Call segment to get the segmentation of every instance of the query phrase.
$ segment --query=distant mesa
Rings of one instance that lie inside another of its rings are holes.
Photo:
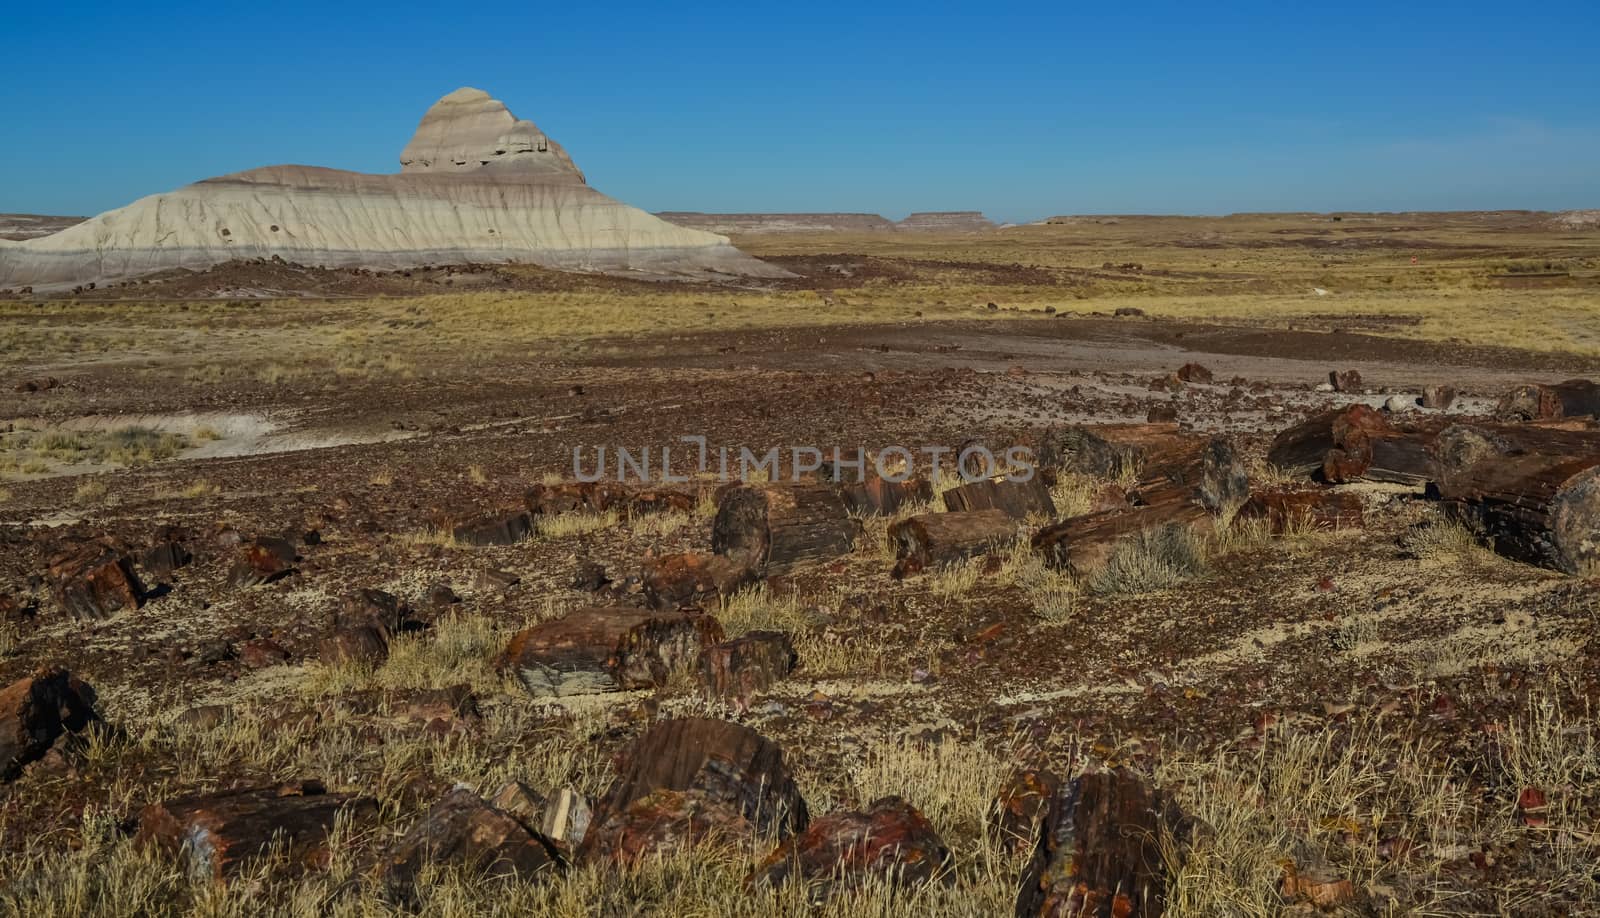
[[[558,269],[657,278],[786,277],[788,272],[739,252],[723,236],[673,224],[594,191],[566,151],[529,121],[516,119],[504,104],[480,90],[462,87],[430,107],[402,154],[399,174],[367,174],[308,166],[270,166],[210,179],[141,200],[53,232],[0,243],[0,288],[34,287],[37,291],[128,278],[172,268],[204,269],[230,260],[274,257],[302,265],[388,269],[464,263],[530,263]]]
[[[1560,213],[1551,218],[1551,222],[1556,228],[1575,230],[1600,228],[1600,210],[1577,210]]]
[[[0,214],[0,240],[20,241],[42,237],[55,233],[84,221],[83,217],[50,216],[29,214]]]
[[[860,213],[731,213],[661,212],[656,215],[677,225],[722,234],[765,234],[811,232],[884,232],[900,230],[925,231],[978,231],[996,228],[994,224],[978,211],[917,212],[896,223],[878,214]]]

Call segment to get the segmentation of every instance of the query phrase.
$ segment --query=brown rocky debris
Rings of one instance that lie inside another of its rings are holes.
[[[514,512],[505,514],[480,517],[452,527],[451,534],[454,541],[462,545],[476,547],[511,545],[528,538],[533,532],[532,516],[526,512]]]
[[[718,833],[748,839],[751,835],[784,837],[804,829],[809,821],[806,806],[777,746],[749,728],[728,721],[700,718],[681,718],[657,722],[622,755],[617,777],[597,805],[583,848],[583,856],[623,861],[648,852],[659,842]]]
[[[135,843],[141,847],[153,845],[183,857],[190,876],[218,880],[235,877],[247,862],[279,844],[294,868],[324,868],[332,856],[328,844],[337,816],[346,811],[357,825],[375,820],[377,808],[373,799],[326,791],[319,782],[307,781],[272,787],[256,787],[180,797],[147,806],[141,813]]]
[[[94,620],[103,619],[121,610],[139,608],[143,590],[128,558],[116,549],[98,542],[86,542],[62,550],[50,558],[49,567],[53,598],[66,613],[80,620]]]
[[[1087,773],[1063,786],[1053,798],[1031,859],[1024,872],[1016,904],[1015,915],[1066,918],[1157,918],[1164,912],[1167,880],[1161,854],[1161,833],[1175,829],[1175,815],[1161,795],[1142,779],[1123,769]]]
[[[1357,393],[1362,391],[1363,383],[1361,374],[1356,370],[1348,370],[1344,371],[1329,371],[1329,381],[1335,392],[1344,393]]]
[[[1052,801],[1061,788],[1061,779],[1047,769],[1016,769],[1001,788],[994,803],[988,828],[1008,851],[1018,854],[1031,850],[1035,846]]]
[[[791,881],[805,883],[812,902],[821,903],[836,893],[857,887],[869,879],[883,880],[897,886],[912,887],[935,881],[954,884],[952,853],[922,813],[899,797],[887,797],[874,801],[865,812],[834,812],[813,820],[805,830],[785,840],[753,870],[748,884],[778,888]]]
[[[588,861],[619,865],[632,865],[651,856],[699,845],[713,845],[734,848],[750,845],[757,834],[756,829],[737,806],[700,790],[657,789],[617,811],[596,819],[586,835],[580,855]]]
[[[99,719],[94,709],[95,693],[88,685],[73,677],[62,667],[44,667],[0,690],[0,782],[13,780],[25,765],[43,756],[62,735],[81,731]]]
[[[1301,869],[1292,861],[1285,861],[1283,865],[1283,875],[1279,886],[1282,897],[1291,902],[1305,902],[1320,908],[1332,908],[1349,905],[1355,901],[1356,895],[1354,885],[1349,878],[1340,876],[1327,866],[1317,865]]]
[[[561,855],[549,841],[528,830],[517,818],[484,801],[467,789],[456,789],[445,796],[383,855],[380,870],[384,895],[390,902],[411,906],[417,905],[417,878],[428,864],[457,866],[483,877],[524,879],[561,867]]]
[[[388,639],[382,631],[371,625],[360,625],[352,627],[340,628],[322,642],[319,649],[319,658],[324,664],[335,665],[348,663],[376,667],[387,659],[389,651]]]
[[[370,625],[386,639],[400,632],[408,611],[395,596],[381,590],[366,588],[357,591],[345,597],[334,613],[333,624],[336,629],[357,628]]]
[[[775,631],[752,631],[732,640],[708,647],[701,653],[699,672],[701,690],[710,696],[745,700],[766,690],[788,676],[798,663],[798,657],[787,634]]]
[[[669,609],[730,595],[758,579],[756,573],[742,557],[721,555],[702,552],[687,552],[664,555],[645,561],[642,573],[642,589],[653,608]]]
[[[1420,406],[1427,409],[1440,410],[1448,410],[1454,403],[1458,393],[1454,387],[1447,385],[1440,384],[1426,386],[1419,401]]]
[[[237,588],[242,588],[267,583],[288,575],[293,569],[298,557],[293,543],[280,538],[261,537],[241,543],[236,551],[236,560],[229,577],[230,584]]]
[[[189,535],[177,526],[162,526],[157,530],[150,546],[141,557],[140,567],[146,578],[157,582],[168,579],[174,571],[187,565],[194,559],[187,545]]]
[[[1498,407],[1498,414],[1530,420],[1585,417],[1600,418],[1600,383],[1584,379],[1573,379],[1558,384],[1536,384],[1517,387],[1503,397]]]
[[[1187,383],[1198,383],[1207,384],[1213,382],[1213,374],[1209,369],[1200,364],[1191,362],[1184,365],[1177,371],[1178,378]]]
[[[627,607],[593,607],[575,611],[558,620],[540,623],[515,635],[499,659],[499,666],[514,673],[530,693],[538,697],[563,696],[664,686],[672,673],[695,665],[703,648],[723,639],[721,626],[712,616],[650,611]]]

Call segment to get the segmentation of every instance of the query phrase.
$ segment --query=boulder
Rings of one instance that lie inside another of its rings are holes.
[[[273,850],[281,850],[290,865],[302,869],[326,867],[332,856],[328,841],[341,812],[357,827],[375,821],[378,806],[372,799],[327,792],[320,782],[306,781],[276,786],[247,788],[184,796],[149,805],[140,813],[135,845],[162,849],[181,856],[190,875],[198,879],[225,880],[238,876],[249,861]]]
[[[0,782],[13,780],[25,765],[42,757],[63,734],[80,732],[99,719],[93,707],[96,697],[92,689],[60,667],[44,667],[0,690]]]
[[[631,860],[656,849],[657,845],[716,835],[734,838],[775,835],[781,838],[806,828],[809,813],[778,746],[749,728],[728,721],[700,718],[682,718],[658,722],[629,747],[622,757],[616,780],[598,802],[580,856],[604,860]]]
[[[561,696],[656,687],[666,684],[672,673],[693,666],[704,648],[723,639],[721,626],[712,616],[650,611],[627,607],[593,607],[575,611],[562,618],[536,625],[515,635],[499,658],[498,666],[513,673],[532,694],[539,697]]]
[[[235,563],[229,575],[229,583],[236,588],[244,588],[274,581],[291,573],[298,558],[295,546],[284,538],[260,537],[243,542],[237,547]]]
[[[811,821],[807,829],[785,840],[755,868],[748,880],[751,886],[780,887],[791,881],[805,883],[811,901],[821,903],[836,893],[858,887],[868,880],[879,880],[894,886],[911,887],[939,880],[953,886],[952,853],[922,813],[899,797],[885,797],[873,802],[865,812],[834,812]]]
[[[745,700],[767,689],[788,676],[798,663],[798,657],[787,633],[774,631],[753,631],[732,640],[702,650],[699,663],[700,688],[709,696]]]
[[[103,619],[123,609],[138,609],[143,595],[143,590],[127,556],[110,546],[97,542],[86,542],[65,548],[51,557],[49,567],[53,597],[58,605],[72,617],[82,620]]]
[[[561,868],[561,857],[550,841],[528,830],[520,820],[482,800],[468,789],[457,789],[449,793],[383,854],[380,870],[383,890],[388,901],[414,908],[418,903],[417,880],[427,865],[448,865],[461,868],[483,877],[524,879]]]

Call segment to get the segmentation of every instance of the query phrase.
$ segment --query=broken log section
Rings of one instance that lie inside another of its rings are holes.
[[[1362,527],[1364,519],[1362,503],[1358,495],[1347,492],[1328,490],[1272,490],[1254,493],[1241,507],[1232,522],[1236,528],[1259,521],[1271,535],[1278,535],[1303,530],[1328,531]]]
[[[703,600],[728,596],[757,579],[755,572],[743,558],[700,552],[687,552],[660,556],[646,560],[642,573],[642,587],[651,606],[660,610],[696,604]]]
[[[986,509],[964,512],[932,513],[913,516],[891,525],[888,534],[895,547],[897,561],[894,572],[901,577],[919,572],[933,566],[951,564],[986,553],[1013,540],[1018,531],[1018,520],[1002,509]]]
[[[1124,544],[1167,529],[1204,535],[1214,531],[1217,517],[1198,503],[1169,502],[1161,505],[1106,511],[1078,516],[1041,529],[1031,539],[1032,548],[1044,556],[1048,564],[1081,577],[1091,577],[1104,570]]]
[[[1025,480],[1000,477],[970,482],[945,492],[942,497],[948,511],[955,512],[967,512],[992,509],[1001,510],[1014,519],[1021,520],[1030,516],[1053,517],[1056,511],[1049,489],[1041,475],[1035,474]]]
[[[1581,456],[1542,455],[1496,456],[1442,478],[1434,485],[1447,513],[1504,556],[1576,575],[1592,576],[1600,571],[1600,451]]]
[[[799,483],[790,485],[736,484],[722,489],[712,532],[713,552],[740,560],[761,573],[783,573],[807,563],[828,560],[852,551],[861,525],[851,517],[838,488],[830,484]]]
[[[1524,385],[1514,389],[1501,400],[1498,408],[1499,414],[1532,420],[1586,417],[1600,418],[1600,384],[1587,379],[1573,379],[1561,383]]]
[[[499,658],[499,667],[512,671],[531,694],[541,697],[575,695],[664,686],[673,673],[696,665],[703,649],[724,639],[720,623],[711,616],[649,611],[630,607],[595,607],[575,611],[560,619],[538,624],[515,635]]]
[[[1041,464],[1100,478],[1137,477],[1151,458],[1180,448],[1192,438],[1181,431],[1176,423],[1146,423],[1071,427],[1049,433],[1040,456]]]

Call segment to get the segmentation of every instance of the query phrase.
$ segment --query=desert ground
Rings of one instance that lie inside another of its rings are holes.
[[[1044,769],[1063,782],[1110,769],[1155,790],[1172,810],[1139,874],[1142,915],[1524,915],[1600,913],[1600,729],[1595,720],[1600,569],[1557,570],[1498,553],[1421,484],[1360,474],[1333,485],[1268,461],[1275,436],[1322,413],[1363,404],[1390,425],[1503,424],[1510,390],[1600,375],[1600,232],[1524,211],[1507,213],[1081,217],[976,232],[772,233],[734,237],[735,246],[796,276],[731,285],[663,283],[481,264],[377,273],[248,261],[0,304],[0,687],[70,673],[55,689],[92,707],[29,735],[14,692],[0,701],[0,907],[18,916],[163,914],[986,915],[1013,913],[1040,831],[1016,772]],[[630,482],[626,499],[559,502],[577,448],[684,449],[683,436],[734,449],[1029,446],[1049,472],[1049,502],[967,559],[899,571],[892,528],[945,507],[955,468],[886,514],[853,508],[847,547],[664,597],[656,577],[669,557],[713,558],[720,480]],[[873,865],[845,858],[782,883],[771,866],[783,829],[679,796],[628,811],[614,801],[648,731],[684,717],[736,722],[776,745],[813,824],[898,796],[927,824]],[[1331,523],[1236,518],[1237,502],[1116,548],[1094,572],[1053,563],[1034,537],[1054,523],[1132,505],[1141,467],[1092,468],[1058,449],[1062,431],[1157,423],[1173,439],[1225,442],[1255,492],[1311,492],[1359,512]],[[512,638],[593,607],[654,608],[712,643],[778,631],[798,662],[733,680],[679,647],[643,680],[557,694],[530,685]],[[542,854],[472,858],[437,845],[401,865],[418,823],[456,788]],[[191,801],[232,792],[255,808],[205,828]],[[278,816],[283,801],[339,801],[338,817]],[[565,803],[599,816],[579,840]],[[1416,405],[1442,386],[1455,390],[1446,409]]]

